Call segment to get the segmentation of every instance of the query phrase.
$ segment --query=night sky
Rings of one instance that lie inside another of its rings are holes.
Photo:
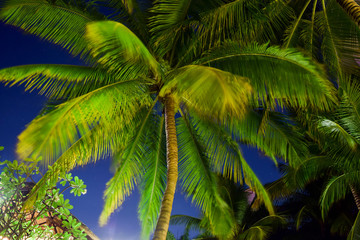
[[[102,209],[103,203],[102,197],[106,182],[111,178],[112,174],[110,171],[110,159],[105,159],[94,163],[92,163],[84,167],[75,169],[72,173],[82,178],[87,186],[87,194],[76,198],[66,195],[70,198],[70,202],[74,207],[72,213],[83,222],[96,234],[102,239],[106,240],[119,239],[131,240],[139,239],[140,229],[140,224],[137,217],[137,204],[140,196],[136,190],[111,217],[107,225],[103,227],[98,227],[98,218]],[[4,151],[0,152],[1,160],[12,160],[16,159],[15,149],[18,135],[24,130],[26,125],[39,113],[46,99],[44,96],[37,95],[36,92],[24,92],[24,87],[8,87],[0,82],[0,145],[5,147]],[[39,64],[43,63],[84,65],[81,61],[69,55],[66,51],[59,47],[38,39],[37,37],[27,34],[16,28],[0,23],[0,69],[6,67],[29,64]],[[254,149],[244,148],[244,154],[249,163],[254,169],[263,183],[275,180],[279,175],[272,161],[264,157]],[[172,214],[185,214],[197,216],[197,210],[191,206],[191,200],[184,197],[180,188],[178,188],[174,203]],[[182,228],[169,227],[177,238],[182,234]]]

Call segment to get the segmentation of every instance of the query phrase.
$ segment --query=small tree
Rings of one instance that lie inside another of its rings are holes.
[[[44,198],[37,200],[31,209],[25,209],[22,205],[28,194],[36,183],[33,178],[40,173],[37,164],[40,159],[26,159],[25,162],[19,162],[15,160],[12,162],[8,161],[0,162],[0,165],[5,165],[2,170],[0,177],[0,236],[4,239],[73,239],[86,239],[87,234],[80,228],[81,224],[78,220],[71,215],[69,210],[73,208],[68,199],[64,199],[63,192],[69,189],[76,197],[86,193],[84,182],[77,177],[72,178],[71,174],[67,174],[58,179],[63,187],[61,190],[54,184],[51,185],[49,181],[45,191]],[[4,148],[0,146],[0,151]]]

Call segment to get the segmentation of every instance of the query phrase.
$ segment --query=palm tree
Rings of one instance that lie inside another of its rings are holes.
[[[228,180],[221,178],[217,186],[222,194],[222,198],[226,201],[231,208],[234,224],[233,226],[234,230],[234,235],[227,239],[235,239],[239,240],[244,239],[254,239],[263,240],[268,238],[270,234],[280,228],[285,226],[286,222],[283,217],[275,215],[268,216],[264,210],[265,209],[258,209],[255,212],[252,208],[253,199],[250,192]],[[199,232],[201,234],[195,238],[197,239],[209,240],[212,239],[222,239],[221,236],[216,236],[211,230],[211,226],[208,226],[210,222],[205,215],[200,218],[184,215],[173,215],[170,220],[170,224],[179,225],[184,225],[186,226],[184,234],[181,238],[182,240],[189,239],[189,234],[191,230]]]
[[[360,94],[360,88],[356,78],[347,79],[345,83],[341,82],[339,91],[340,97],[340,103],[334,112],[321,114],[315,113],[299,113],[298,117],[306,123],[303,130],[307,132],[307,139],[312,142],[312,152],[302,163],[288,170],[284,178],[276,186],[287,185],[291,189],[303,189],[309,184],[322,178],[325,183],[320,191],[321,195],[314,199],[319,199],[320,205],[319,216],[323,217],[319,221],[325,220],[329,211],[334,204],[352,195],[353,199],[353,203],[359,212],[360,206],[358,191],[360,185],[359,178],[360,174],[359,169],[359,129],[360,119],[358,114]],[[360,219],[359,214],[349,235],[354,235],[354,231],[358,231],[357,225]],[[344,213],[337,211],[337,217],[341,217]],[[317,207],[318,203],[312,204]],[[275,191],[270,189],[270,193]],[[290,190],[285,190],[282,194]],[[277,187],[269,187],[275,189]]]
[[[277,212],[286,218],[288,223],[286,230],[278,232],[272,235],[270,239],[345,239],[351,229],[355,217],[354,210],[355,205],[350,196],[334,205],[325,218],[322,217],[321,211],[319,204],[324,186],[326,185],[328,176],[321,177],[301,188],[293,185],[289,182],[292,178],[293,169],[286,167],[286,175],[278,180],[267,185],[267,189],[274,200],[274,205],[276,205]]]
[[[226,230],[231,228],[229,207],[221,200],[215,187],[216,179],[212,169],[237,181],[244,181],[262,200],[270,213],[274,213],[270,200],[261,184],[242,156],[238,139],[257,146],[273,158],[277,155],[285,159],[295,155],[292,138],[280,137],[268,120],[276,108],[289,106],[302,108],[315,107],[324,110],[332,106],[334,89],[320,66],[293,49],[284,49],[266,44],[258,44],[250,40],[257,39],[261,42],[272,37],[282,26],[287,14],[287,6],[281,1],[252,1],[170,1],[103,0],[98,2],[77,0],[8,0],[2,2],[0,17],[5,22],[19,27],[46,40],[58,44],[87,62],[87,66],[49,65],[33,65],[12,67],[0,71],[0,80],[8,84],[25,84],[27,90],[38,89],[49,97],[50,103],[38,117],[31,122],[20,136],[17,151],[20,157],[43,155],[46,164],[53,164],[45,176],[34,189],[28,203],[43,193],[42,186],[45,181],[55,181],[59,175],[69,171],[75,167],[109,156],[114,160],[115,175],[107,184],[104,209],[99,222],[104,225],[110,215],[124,200],[139,183],[142,190],[139,213],[143,226],[143,239],[148,237],[157,223],[153,239],[165,239],[167,233],[174,195],[179,175],[184,191],[190,195],[212,223],[213,231],[223,235],[232,234]],[[222,146],[214,134],[220,131],[228,134],[225,142],[230,144],[229,148]],[[213,130],[211,134],[199,130],[200,123],[206,124],[204,129]],[[278,120],[278,125],[283,131],[289,123]],[[275,144],[271,141],[274,136],[279,140]],[[226,158],[233,151],[235,158]]]

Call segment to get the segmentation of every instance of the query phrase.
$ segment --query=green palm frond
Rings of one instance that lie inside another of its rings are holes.
[[[271,227],[267,226],[251,226],[251,227],[239,235],[239,239],[244,240],[264,240],[267,238],[271,231],[272,230]]]
[[[197,134],[200,138],[206,145],[206,154],[210,161],[211,166],[214,171],[228,179],[232,180],[237,183],[243,184],[243,176],[242,169],[237,150],[239,146],[231,140],[231,135],[222,126],[214,124],[204,120],[202,120],[194,114],[191,114],[191,118],[188,120],[194,128]]]
[[[58,177],[64,175],[69,172],[77,166],[82,166],[87,164],[92,161],[95,162],[106,157],[113,157],[117,149],[124,149],[129,142],[134,130],[130,124],[127,125],[121,124],[121,117],[116,116],[110,121],[102,122],[91,129],[79,139],[58,158],[53,165],[48,167],[49,169],[32,190],[25,203],[26,208],[31,207],[36,199],[42,198],[45,194],[48,186],[47,181],[54,184],[58,181]]]
[[[105,201],[103,209],[99,219],[99,223],[101,226],[105,225],[107,221],[110,216],[117,208],[121,206],[126,197],[130,195],[132,191],[137,184],[144,170],[140,160],[137,156],[133,158],[129,156],[118,161],[119,165],[113,177],[108,181],[106,185],[106,189],[104,193],[104,197]]]
[[[156,0],[150,12],[154,13],[154,16],[150,18],[151,33],[152,32],[156,34],[160,34],[164,31],[172,30],[176,26],[181,24],[188,17],[188,13],[192,0],[181,0],[177,1],[165,0]]]
[[[185,225],[187,230],[191,230],[200,231],[202,230],[201,223],[201,219],[199,218],[194,217],[185,215],[172,215],[171,217],[170,224],[173,225]]]
[[[174,234],[169,231],[168,232],[166,238],[166,240],[176,240],[175,236],[174,235]]]
[[[192,197],[192,201],[203,211],[210,229],[213,234],[221,236],[230,236],[233,232],[233,218],[229,206],[222,198],[217,188],[217,183],[216,176],[210,169],[209,161],[204,154],[204,147],[198,142],[196,134],[187,119],[184,116],[177,119],[177,126],[179,150],[179,177],[183,188],[187,195]]]
[[[333,167],[333,163],[328,156],[314,156],[306,159],[299,165],[294,168],[288,168],[288,173],[284,178],[284,182],[291,188],[304,188],[306,184],[307,184],[324,175]]]
[[[341,92],[342,92],[341,100],[340,105],[336,114],[336,117],[338,117],[338,121],[343,127],[352,137],[358,141],[360,141],[360,88],[359,84],[355,81],[349,81],[349,83],[342,84]]]
[[[260,13],[259,9],[256,6],[256,1],[235,0],[235,1],[226,2],[218,7],[205,12],[201,14],[203,24],[199,27],[200,36],[203,45],[218,46],[220,42],[226,39],[226,37],[236,36],[236,39],[254,39],[256,33],[257,27],[254,20],[252,19],[257,17]]]
[[[112,179],[107,183],[107,187],[104,194],[105,204],[99,220],[100,225],[105,225],[109,217],[118,207],[120,207],[126,196],[129,196],[134,187],[139,181],[146,170],[142,160],[149,150],[147,145],[149,132],[153,123],[153,108],[158,100],[156,99],[150,108],[140,114],[139,121],[136,121],[137,125],[131,140],[124,149],[118,149],[118,156],[114,159],[116,166],[116,171]],[[159,189],[156,193],[161,195],[162,186],[158,185]],[[146,216],[150,218],[150,222],[154,221],[153,218],[158,216]],[[157,201],[155,195],[153,201]],[[158,206],[154,206],[154,208],[161,208]],[[148,223],[145,219],[141,219]],[[143,201],[142,204],[146,204]],[[158,195],[157,197],[162,197]],[[155,203],[153,202],[149,204]]]
[[[256,94],[255,99],[259,99],[265,106],[274,107],[277,103],[281,106],[288,104],[299,107],[316,107],[320,109],[328,109],[333,105],[334,99],[335,88],[326,77],[322,68],[317,64],[293,49],[282,49],[275,47],[266,45],[254,45],[243,47],[235,43],[228,43],[210,52],[203,58],[195,63],[206,65],[215,66],[220,69],[245,77],[249,78]]]
[[[289,8],[287,8],[283,1],[270,1],[265,8],[261,1],[255,0],[248,1],[244,0],[236,0],[234,1],[224,1],[221,5],[216,8],[211,9],[200,14],[202,25],[199,26],[200,37],[202,40],[203,45],[218,46],[226,39],[231,39],[245,42],[261,38],[261,40],[267,39],[265,42],[270,39],[274,39],[276,29],[283,25],[288,19],[291,14]]]
[[[202,26],[200,14],[210,9],[213,9],[220,6],[224,1],[219,0],[213,0],[209,1],[199,0],[196,1],[186,0],[173,1],[167,0],[165,1],[156,1],[150,11],[154,14],[150,19],[150,24],[151,32],[153,35],[152,44],[156,50],[156,53],[160,56],[164,56],[167,52],[170,56],[170,63],[172,64],[175,56],[181,46],[186,46],[185,49],[189,48],[188,44],[190,44],[190,50],[187,54],[194,52],[198,53],[200,49],[203,49],[203,42],[196,37],[195,32],[201,32],[198,26]],[[183,57],[180,53],[178,57],[182,58]]]
[[[234,134],[239,138],[242,143],[249,144],[259,149],[276,162],[276,157],[279,157],[286,161],[288,161],[290,165],[296,165],[300,163],[304,157],[309,153],[303,135],[294,121],[287,115],[271,111],[263,110],[250,110],[243,119],[238,121],[232,121],[231,129],[233,134]]]
[[[307,205],[304,205],[297,214],[295,222],[296,230],[299,230],[302,222],[303,222],[303,219],[308,215],[306,215],[308,210],[307,207],[308,209]]]
[[[56,0],[55,1],[37,0],[1,0],[0,5],[1,9],[0,14],[0,19],[9,24],[14,25],[51,42],[60,45],[71,52],[72,54],[77,55],[86,53],[86,43],[83,37],[85,30],[86,24],[93,21],[105,19],[94,7],[90,2],[84,3],[84,1]]]
[[[160,91],[160,96],[164,96],[167,94],[172,93],[179,98],[180,101],[196,111],[201,115],[215,117],[219,119],[224,119],[228,115],[240,118],[244,116],[252,89],[245,78],[223,71],[211,67],[192,65],[190,65],[179,69],[167,76],[168,80]]]
[[[274,215],[270,215],[272,216],[267,216],[262,218],[254,223],[252,226],[270,226],[274,229],[286,224],[286,219],[284,216]]]
[[[40,64],[42,65],[29,65],[19,66],[2,69],[0,71],[0,81],[11,86],[19,84],[20,85],[25,85],[25,89],[30,91],[39,89],[39,94],[44,94],[48,97],[53,99],[64,98],[74,98],[104,86],[119,81],[119,79],[106,72],[105,70],[82,66],[64,65]]]
[[[343,146],[347,146],[351,148],[352,149],[354,149],[357,145],[356,139],[344,129],[341,125],[334,121],[324,118],[326,119],[319,119],[317,128],[319,132],[319,133],[324,135],[325,139],[332,139],[336,140],[338,144],[340,144]]]
[[[135,72],[139,76],[146,75],[150,69],[156,78],[160,77],[161,73],[159,65],[156,60],[139,38],[124,25],[120,23],[112,21],[99,21],[88,24],[86,28],[86,32],[85,36],[92,55],[99,64],[103,65],[111,72],[115,72],[117,73],[127,71]]]
[[[352,185],[360,176],[360,172],[358,171],[353,171],[331,178],[330,180],[327,184],[323,192],[321,197],[320,202],[322,216],[324,219],[333,203],[340,200],[345,198],[346,195],[349,191],[351,183]]]
[[[270,215],[274,215],[275,213],[270,196],[269,195],[264,187],[244,158],[243,158],[241,154],[239,154],[239,157],[243,171],[244,179],[245,183],[249,186],[250,189],[256,193],[256,197],[264,204]],[[237,150],[240,152],[240,149]]]
[[[149,144],[148,142],[149,149],[144,157],[144,166],[146,170],[143,177],[141,185],[141,197],[139,203],[139,218],[142,223],[142,228],[141,239],[149,239],[149,237],[155,227],[160,210],[161,202],[166,185],[166,148],[165,150],[166,142],[164,128],[164,117],[159,117],[156,115],[154,120],[151,120],[151,128],[154,130],[149,132]]]
[[[353,225],[350,232],[349,233],[347,237],[347,240],[359,240],[360,238],[360,212],[358,212],[357,216]]]
[[[333,234],[337,234],[343,236],[345,236],[349,234],[353,225],[353,219],[345,213],[343,212],[341,212],[333,221],[331,225],[330,232]]]
[[[321,42],[320,44],[321,39],[319,30],[319,26],[315,23],[317,23],[316,17],[317,19],[316,9],[318,0],[314,0],[312,6],[311,5],[312,13],[311,18],[312,19],[308,20],[303,19],[301,22],[301,30],[299,36],[299,40],[300,40],[304,43],[300,46],[308,51],[313,58],[313,59],[320,61],[318,53],[320,52]],[[297,41],[293,37],[293,42]]]
[[[120,1],[116,0],[98,0],[103,4],[108,7],[111,12],[112,13],[108,15],[108,19],[119,22],[130,28],[142,40],[147,41],[149,39],[147,25],[143,23],[146,22],[147,13],[144,8],[141,4],[142,3],[135,0],[124,0]]]
[[[242,182],[243,179],[248,186],[255,192],[262,203],[264,203],[270,214],[274,214],[274,209],[270,198],[267,192],[256,175],[247,163],[242,154],[238,143],[232,139],[231,135],[226,133],[221,127],[206,125],[200,121],[196,121],[187,120],[186,123],[189,128],[192,126],[194,134],[199,136],[206,145],[206,152],[213,169],[217,171],[227,178],[233,179],[238,182]]]
[[[131,122],[138,109],[149,104],[151,101],[145,91],[147,89],[138,81],[131,81],[121,82],[108,85],[68,101],[58,106],[48,114],[37,118],[30,123],[25,130],[19,137],[17,152],[21,158],[25,158],[31,155],[39,156],[43,156],[48,163],[60,156],[61,153],[65,151],[78,139],[101,121],[111,121],[114,115],[118,115],[121,119],[120,124],[126,124]]]
[[[294,189],[287,186],[286,181],[284,176],[277,180],[265,185],[265,187],[271,198],[272,199],[276,202],[279,200],[280,201],[287,198],[292,194],[294,193]],[[253,205],[256,204],[255,208],[259,208],[259,204],[257,200],[255,200],[253,204]]]
[[[319,27],[322,31],[323,39],[322,49],[325,62],[329,65],[329,69],[334,76],[341,79],[343,72],[347,72],[358,73],[358,65],[355,60],[359,54],[360,38],[360,30],[357,25],[357,24],[352,21],[338,4],[334,1],[328,1],[327,4],[322,0],[323,11],[319,15],[318,23]]]
[[[292,47],[291,43],[294,39],[296,35],[296,32],[298,32],[298,28],[305,11],[308,7],[312,1],[313,0],[306,0],[308,1],[303,1],[304,5],[302,10],[299,15],[290,26],[291,27],[287,29],[284,42],[284,46],[285,48]]]

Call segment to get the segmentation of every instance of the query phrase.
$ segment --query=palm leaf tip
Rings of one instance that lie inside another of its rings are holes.
[[[246,78],[224,71],[210,67],[195,65],[190,65],[177,70],[173,74],[169,74],[168,78],[170,78],[162,89],[159,95],[165,95],[170,92],[174,92],[182,102],[194,109],[201,115],[205,115],[209,114],[213,117],[217,117],[220,119],[224,119],[228,115],[234,116],[241,119],[245,114],[251,93],[252,93],[252,88]]]
[[[120,68],[130,64],[129,67],[138,67],[140,72],[147,69],[151,70],[155,76],[160,76],[159,64],[139,38],[134,33],[121,23],[112,21],[99,21],[87,24],[85,38],[87,39],[88,45],[92,55],[97,61],[99,63],[109,67],[110,71],[116,71]]]

